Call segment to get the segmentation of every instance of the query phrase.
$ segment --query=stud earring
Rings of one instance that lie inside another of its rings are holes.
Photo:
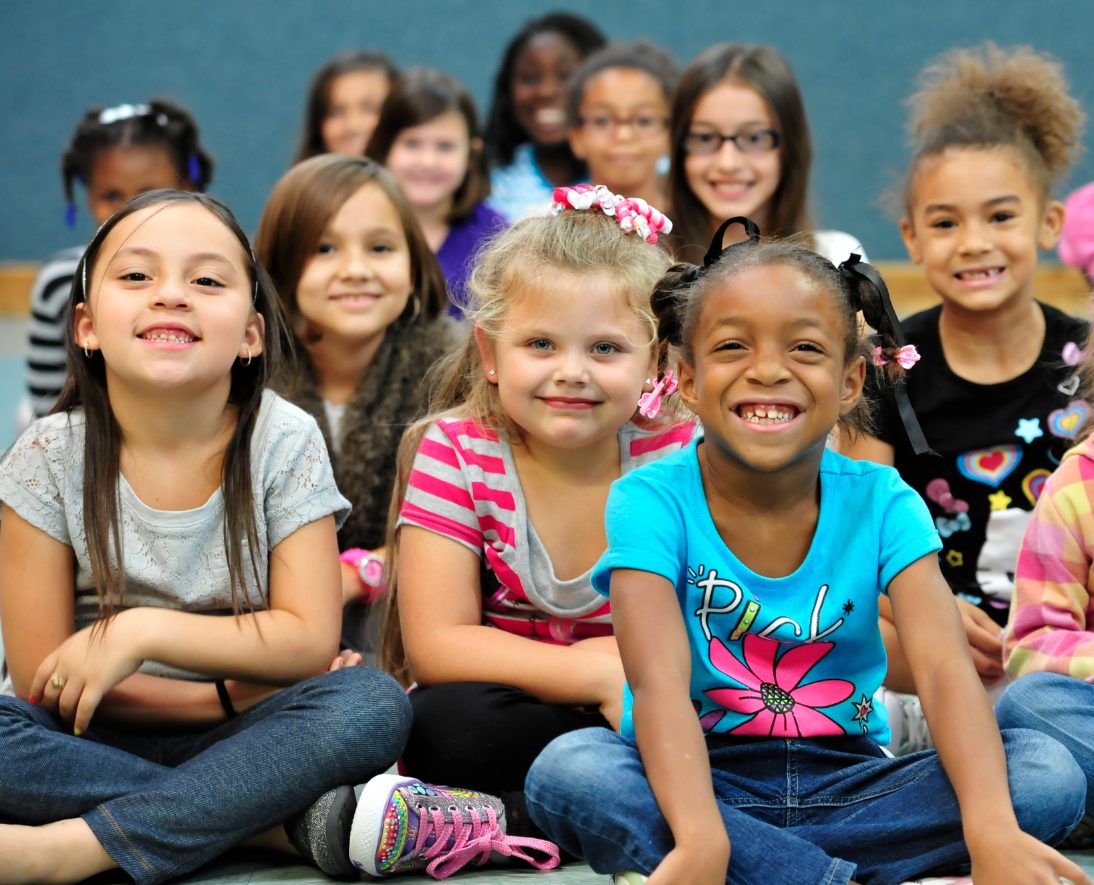
[[[496,376],[496,372],[493,368],[488,371],[488,375],[492,377]]]

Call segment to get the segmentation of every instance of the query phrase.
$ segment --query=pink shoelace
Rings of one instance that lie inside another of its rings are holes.
[[[549,870],[559,865],[559,850],[552,842],[534,838],[509,836],[502,832],[498,824],[496,812],[490,806],[480,810],[473,807],[466,807],[467,821],[454,805],[448,808],[452,819],[448,821],[439,806],[420,806],[417,845],[425,845],[432,834],[436,841],[420,854],[430,861],[426,868],[426,873],[437,880],[448,878],[474,860],[476,865],[485,865],[494,854],[518,858],[541,870]],[[542,853],[545,857],[541,861],[522,849],[528,849]],[[487,815],[484,821],[481,816],[482,810]]]

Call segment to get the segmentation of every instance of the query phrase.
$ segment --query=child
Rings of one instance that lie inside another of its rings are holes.
[[[574,155],[588,164],[588,179],[600,182],[615,192],[631,194],[655,205],[665,205],[662,163],[666,162],[669,149],[668,125],[670,104],[677,74],[676,62],[668,52],[645,41],[614,43],[592,54],[573,77],[568,90],[569,142]]]
[[[556,12],[528,21],[507,45],[495,79],[492,105],[486,128],[487,153],[492,167],[490,206],[514,221],[551,202],[553,187],[571,184],[585,178],[585,165],[573,155],[567,140],[566,94],[568,81],[590,53],[606,44],[602,33],[588,21],[571,13]]]
[[[909,253],[943,303],[902,322],[904,337],[916,345],[923,359],[905,387],[934,455],[916,456],[901,431],[897,408],[890,395],[880,396],[875,435],[851,444],[849,454],[895,465],[902,478],[923,497],[943,541],[940,568],[958,601],[973,659],[984,683],[993,686],[1003,677],[1000,636],[1011,600],[1014,564],[1022,534],[1044,482],[1074,439],[1089,409],[1078,393],[1075,367],[1087,337],[1087,324],[1035,300],[1033,291],[1038,249],[1055,246],[1064,216],[1061,205],[1049,197],[1052,186],[1067,168],[1078,141],[1082,116],[1057,64],[1027,48],[1003,50],[990,45],[978,50],[957,50],[928,67],[912,104],[916,148],[906,180],[901,228]],[[883,609],[889,667],[885,685],[898,692],[915,691],[888,613]]]
[[[450,315],[461,316],[467,303],[466,283],[475,254],[488,237],[505,226],[505,217],[483,204],[489,192],[489,178],[473,100],[464,87],[442,71],[414,67],[406,72],[387,97],[366,152],[368,156],[385,165],[403,189],[429,246],[436,254],[448,286]]]
[[[604,547],[602,512],[609,485],[616,477],[687,443],[692,426],[665,419],[636,422],[636,406],[645,390],[653,399],[654,325],[648,294],[669,263],[667,255],[617,223],[629,211],[602,189],[599,194],[614,215],[568,209],[557,216],[526,219],[494,240],[481,255],[470,283],[477,299],[474,340],[449,361],[432,404],[439,410],[413,427],[403,442],[405,489],[398,512],[396,575],[384,645],[386,667],[418,683],[410,695],[416,721],[401,767],[422,781],[454,783],[500,796],[509,832],[536,832],[528,822],[521,791],[531,761],[554,736],[588,725],[618,723],[623,679],[606,603],[589,586],[589,569]],[[372,782],[361,800],[362,817],[384,820],[393,802],[421,803],[419,781],[390,777]],[[427,845],[408,841],[404,858],[392,857],[365,870],[411,867]],[[558,189],[558,207],[579,205],[592,188]],[[654,228],[664,216],[649,213]],[[363,857],[376,854],[366,843]]]
[[[1006,687],[995,710],[1001,726],[1031,728],[1045,733],[1065,744],[1086,775],[1086,819],[1067,840],[1070,848],[1094,847],[1094,715],[1094,549],[1091,482],[1094,447],[1093,425],[1089,421],[1046,483],[1033,511],[1018,554],[1014,594],[1004,640],[1005,670],[1017,681]],[[1090,402],[1094,387],[1094,358],[1088,352],[1082,365],[1084,399]]]
[[[305,115],[294,163],[328,152],[361,157],[379,117],[381,107],[398,74],[397,68],[385,54],[373,51],[352,50],[332,57],[316,71],[309,86]]]
[[[56,412],[28,428],[0,463],[0,618],[14,697],[0,696],[0,820],[0,845],[4,882],[74,882],[118,866],[138,883],[160,882],[191,871],[242,841],[292,850],[279,823],[324,796],[290,828],[297,849],[329,873],[350,873],[346,833],[354,802],[351,784],[388,767],[401,751],[409,720],[408,704],[391,677],[361,666],[323,674],[337,647],[339,603],[334,527],[349,508],[335,487],[321,437],[311,419],[264,388],[277,363],[282,324],[273,291],[234,218],[223,205],[198,193],[159,190],[135,198],[100,227],[81,261],[72,291],[65,345],[72,371]]]
[[[593,571],[593,585],[610,598],[627,681],[621,733],[595,728],[560,737],[538,758],[527,778],[528,810],[562,849],[583,855],[597,872],[638,871],[656,882],[898,882],[941,868],[972,864],[976,882],[1056,882],[1055,874],[1089,881],[1078,867],[1019,829],[1020,824],[1038,838],[1058,839],[1078,820],[1082,799],[1074,762],[1058,743],[1032,732],[1012,732],[1001,742],[935,561],[939,540],[921,501],[890,468],[848,460],[825,447],[836,422],[854,421],[866,370],[856,311],[883,333],[878,355],[897,375],[899,350],[884,308],[889,298],[877,273],[850,260],[837,271],[825,258],[785,240],[762,244],[752,223],[743,221],[750,238],[718,255],[724,229],[717,230],[704,267],[671,272],[653,295],[661,339],[680,349],[680,393],[705,428],[703,439],[616,482],[607,503],[608,549]],[[885,712],[870,703],[886,668],[875,603],[879,593],[889,593],[928,715],[935,724],[939,752],[889,759],[874,742],[888,739]]]
[[[715,228],[726,218],[736,215],[749,216],[772,235],[782,237],[805,232],[805,243],[834,262],[845,260],[851,252],[866,255],[857,240],[845,233],[831,230],[810,232],[812,225],[807,208],[812,149],[809,127],[796,78],[784,57],[773,46],[726,43],[713,46],[701,53],[680,77],[672,105],[671,122],[672,156],[669,175],[670,207],[676,223],[672,240],[677,256],[685,260],[698,260]]]
[[[76,224],[75,182],[83,185],[88,209],[96,227],[137,194],[157,188],[179,188],[203,191],[212,180],[214,161],[201,145],[197,125],[188,110],[166,101],[154,99],[144,104],[89,109],[78,125],[61,159],[61,173],[66,202],[66,220],[70,228]],[[63,311],[68,301],[75,268],[84,249],[67,249],[52,256],[38,273],[32,288],[30,315],[27,325],[27,393],[20,405],[17,423],[21,427],[52,410],[66,378]]]
[[[339,485],[354,507],[339,534],[344,600],[371,603],[383,592],[383,549],[399,439],[408,424],[424,411],[426,394],[420,385],[427,367],[463,337],[457,325],[443,315],[447,299],[443,277],[405,197],[389,173],[370,159],[328,155],[309,159],[290,170],[274,188],[260,221],[255,249],[284,301],[301,358],[292,376],[278,379],[287,396],[316,419],[327,442]],[[372,647],[364,635],[366,610],[351,607],[344,633],[345,644],[358,649]]]

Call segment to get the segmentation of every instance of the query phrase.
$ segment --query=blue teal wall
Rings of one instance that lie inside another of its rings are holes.
[[[484,104],[502,46],[525,19],[555,7],[586,13],[610,35],[627,39],[646,36],[671,48],[684,63],[708,44],[729,39],[773,43],[787,55],[802,83],[817,144],[813,197],[818,223],[853,232],[875,258],[903,258],[899,236],[878,198],[899,176],[906,157],[902,103],[923,61],[950,47],[991,38],[1004,45],[1025,41],[1062,59],[1078,95],[1089,110],[1094,89],[1094,5],[1088,0],[918,0],[899,4],[877,0],[756,0],[750,3],[707,0],[612,0],[544,3],[517,0],[101,0],[0,0],[0,260],[34,260],[90,237],[85,210],[75,232],[65,229],[57,159],[77,119],[88,106],[168,96],[192,108],[219,163],[212,191],[228,202],[250,230],[255,226],[268,191],[290,161],[309,75],[331,53],[358,46],[384,48],[401,65],[428,64],[444,68],[465,82]],[[1094,178],[1094,158],[1082,159],[1064,189]]]

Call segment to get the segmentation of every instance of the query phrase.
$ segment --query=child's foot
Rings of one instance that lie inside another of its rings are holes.
[[[372,876],[380,877],[424,869],[432,878],[445,879],[471,862],[481,866],[492,858],[516,857],[539,869],[551,869],[559,864],[559,848],[546,840],[508,836],[505,831],[504,809],[500,799],[473,791],[426,785],[419,780],[385,773],[370,780],[360,796],[350,835],[349,857],[354,866]],[[522,848],[541,853],[544,857],[538,860]]]
[[[303,811],[286,821],[285,828],[291,842],[301,856],[329,876],[352,876],[356,871],[348,852],[351,825],[357,806],[354,790],[348,785],[326,792]]]

